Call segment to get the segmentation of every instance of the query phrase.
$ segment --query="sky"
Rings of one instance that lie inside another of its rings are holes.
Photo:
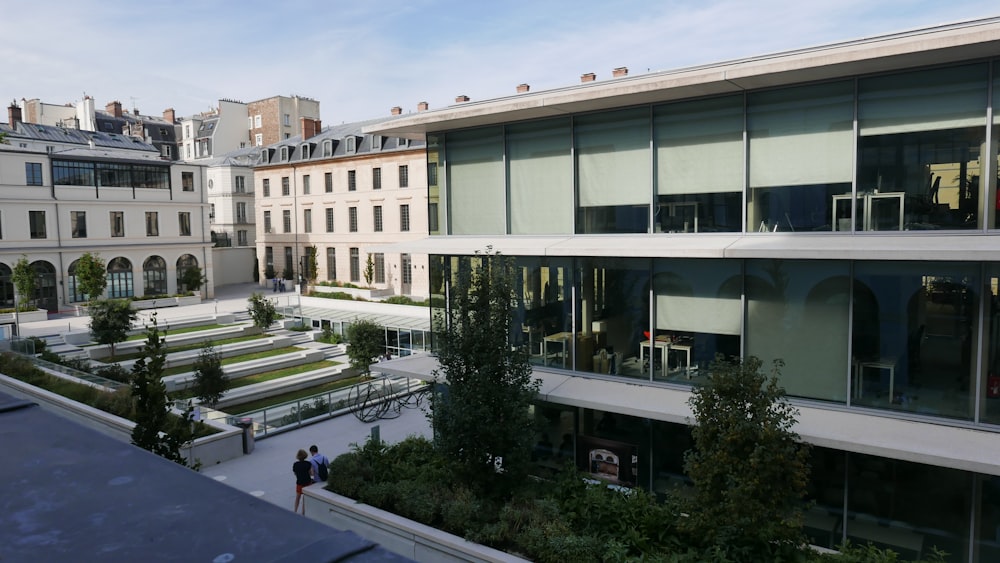
[[[77,103],[87,93],[100,109],[113,99],[148,116],[172,107],[180,118],[216,108],[220,98],[249,102],[277,95],[297,95],[319,100],[323,124],[330,125],[388,116],[392,107],[400,106],[404,113],[416,112],[418,102],[427,102],[432,110],[452,105],[457,95],[467,95],[474,101],[514,95],[518,84],[527,83],[533,92],[578,84],[582,74],[593,72],[599,81],[611,77],[612,68],[627,67],[632,76],[1000,15],[1000,5],[994,0],[808,0],[795,2],[774,0],[571,0],[442,1],[438,0],[301,0],[287,3],[257,0],[38,0],[4,12],[0,24],[0,102],[37,98],[51,104]]]

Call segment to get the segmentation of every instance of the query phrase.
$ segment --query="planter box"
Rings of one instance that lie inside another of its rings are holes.
[[[433,563],[444,562],[487,562],[506,563],[525,562],[526,560],[501,551],[468,541],[462,538],[413,521],[380,509],[375,508],[331,492],[317,486],[303,489],[306,516],[341,530],[348,530],[379,544],[388,550],[419,562]]]
[[[44,309],[35,309],[37,310],[18,313],[18,323],[43,321],[48,319],[48,311]],[[9,313],[0,313],[0,324],[14,323],[14,312]]]
[[[345,293],[356,297],[360,297],[371,300],[371,299],[387,297],[393,295],[393,290],[388,288],[384,289],[370,288],[354,288],[340,287],[322,286],[318,285],[310,288],[317,293]]]

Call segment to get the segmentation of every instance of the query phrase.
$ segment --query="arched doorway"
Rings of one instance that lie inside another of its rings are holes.
[[[34,297],[36,306],[51,311],[58,311],[58,302],[56,288],[56,271],[54,266],[49,262],[40,260],[29,264],[36,275],[36,289]]]
[[[108,273],[107,293],[109,298],[127,298],[134,296],[133,283],[133,275],[131,262],[127,259],[123,257],[116,257],[108,263],[107,269]]]
[[[144,284],[143,295],[148,296],[167,295],[166,261],[160,256],[151,256],[144,261],[143,268],[143,280]]]
[[[185,272],[190,268],[194,268],[198,267],[198,262],[196,257],[190,254],[186,254],[177,259],[176,268],[177,287],[178,293],[181,293],[189,290],[183,282],[182,279]]]
[[[14,286],[11,280],[12,270],[7,264],[0,263],[0,308],[14,308]]]

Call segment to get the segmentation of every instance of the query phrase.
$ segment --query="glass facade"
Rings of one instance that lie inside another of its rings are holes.
[[[990,63],[980,63],[756,91],[746,93],[428,135],[430,234],[568,234],[735,232],[839,232],[998,229],[996,195],[998,119],[995,109],[992,145],[987,145],[987,109],[1000,105],[995,67],[990,101]]]

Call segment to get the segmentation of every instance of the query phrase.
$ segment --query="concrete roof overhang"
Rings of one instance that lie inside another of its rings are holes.
[[[794,430],[804,442],[822,447],[986,474],[1000,476],[1000,465],[995,452],[1000,443],[1000,433],[932,421],[895,417],[888,413],[831,407],[821,407],[806,401],[793,401],[799,412]],[[687,402],[691,395],[690,389],[631,382],[625,379],[558,372],[536,367],[533,375],[541,380],[539,399],[562,405],[609,411],[627,415],[680,424],[692,424],[692,412]],[[435,380],[439,364],[433,355],[422,353],[379,363],[374,367],[383,373],[425,380]]]
[[[829,80],[993,57],[1000,53],[1000,18],[989,18],[731,61],[607,80],[477,102],[467,102],[365,127],[364,132],[422,140],[429,133],[634,106],[735,93],[747,90]]]

